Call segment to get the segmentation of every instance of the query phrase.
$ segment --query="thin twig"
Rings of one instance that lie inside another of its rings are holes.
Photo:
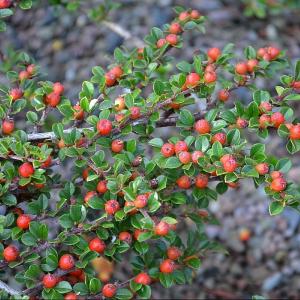
[[[5,290],[8,294],[15,296],[19,296],[21,293],[21,292],[16,290],[12,288],[2,281],[0,279],[0,288],[1,290]]]

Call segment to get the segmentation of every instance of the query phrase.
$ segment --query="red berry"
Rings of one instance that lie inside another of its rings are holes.
[[[49,167],[50,166],[52,162],[52,158],[50,154],[47,159],[41,164],[41,168],[45,168],[44,169]]]
[[[112,122],[110,120],[104,119],[102,119],[97,122],[97,129],[98,133],[102,136],[105,136],[110,134],[112,130]]]
[[[176,142],[176,143],[174,147],[175,153],[178,153],[184,151],[188,151],[188,147],[185,141],[180,141]]]
[[[213,61],[213,62],[217,60],[221,54],[221,50],[218,48],[210,48],[207,52],[207,54],[211,61]]]
[[[29,74],[30,76],[34,75],[35,72],[36,74],[36,66],[33,64],[31,64],[27,66],[26,70]]]
[[[120,113],[121,114],[116,114],[115,117],[116,122],[120,123],[121,122],[124,120],[125,116],[124,114]]]
[[[51,288],[55,287],[58,282],[58,278],[55,275],[51,274],[48,274],[44,275],[44,276],[42,280],[43,282],[43,286],[46,288]]]
[[[54,93],[56,92],[51,92],[50,94],[46,95],[45,101],[46,103],[47,104],[52,107],[56,107],[60,102],[61,97],[60,94]]]
[[[271,60],[275,59],[279,56],[280,52],[280,50],[278,48],[274,47],[270,47],[269,46],[268,51],[269,56],[270,54]]]
[[[77,120],[83,120],[84,116],[84,112],[80,105],[78,104],[77,104],[73,106],[74,111],[75,109],[74,115],[74,119]]]
[[[135,240],[138,240],[139,235],[146,232],[145,230],[135,229],[137,230],[135,230],[133,235]]]
[[[191,19],[199,19],[200,15],[199,11],[197,10],[192,10],[190,14]]]
[[[73,268],[75,264],[75,262],[73,256],[69,254],[64,254],[59,260],[59,267],[63,270],[68,270]]]
[[[19,255],[19,251],[18,250],[15,246],[11,245],[10,245],[5,248],[4,247],[3,254],[4,260],[8,262],[16,261]]]
[[[264,175],[268,173],[269,171],[269,165],[266,163],[260,163],[256,165],[255,168],[257,172],[261,175]]]
[[[53,92],[59,95],[62,95],[64,91],[64,86],[59,82],[55,82],[53,85]]]
[[[268,115],[264,114],[260,116],[259,121],[259,127],[263,129],[268,127],[271,123],[271,117]]]
[[[204,82],[208,84],[211,83],[215,82],[217,79],[217,74],[214,72],[205,72],[204,75]]]
[[[166,143],[162,146],[161,151],[162,155],[165,157],[170,157],[174,155],[175,153],[175,146],[173,144],[169,143]]]
[[[242,229],[239,234],[239,239],[243,242],[245,242],[249,240],[251,235],[251,234],[250,230],[245,228],[246,229]]]
[[[134,106],[130,108],[130,118],[134,120],[139,118],[141,114],[140,111],[140,107]]]
[[[154,230],[155,234],[161,236],[166,236],[168,233],[170,229],[170,228],[169,224],[163,221],[161,221],[155,226]]]
[[[15,88],[11,89],[9,94],[12,99],[12,101],[15,101],[23,97],[23,93],[22,89],[18,88]]]
[[[268,112],[272,110],[272,104],[266,101],[264,101],[260,103],[259,108],[259,109],[261,113]]]
[[[106,86],[110,87],[114,85],[115,85],[116,81],[116,76],[110,72],[107,72],[105,75],[105,82]]]
[[[179,23],[174,23],[172,24],[171,24],[169,28],[169,32],[172,34],[176,34],[174,35],[181,33],[182,31],[182,29]]]
[[[218,94],[218,97],[220,101],[225,102],[227,101],[230,95],[228,90],[222,89],[224,90],[220,90]]]
[[[34,170],[33,166],[30,162],[26,162],[24,163],[19,167],[18,172],[21,177],[27,178],[33,175],[34,174]]]
[[[186,11],[180,13],[178,18],[179,18],[180,21],[185,21],[190,18],[190,14]]]
[[[204,174],[200,174],[202,173],[198,174],[195,180],[195,186],[201,189],[206,188],[208,184],[209,180],[209,179],[208,175]]]
[[[191,73],[187,75],[185,84],[186,84],[187,87],[194,87],[198,85],[200,81],[200,79],[201,79],[199,74],[195,73]]]
[[[169,247],[167,250],[167,257],[172,260],[177,260],[181,255],[182,254],[180,250],[176,247]]]
[[[198,163],[199,158],[204,156],[204,153],[201,151],[196,150],[196,151],[193,152],[191,158],[192,158],[192,162],[196,164]]]
[[[130,233],[125,231],[126,232],[120,232],[119,234],[119,238],[120,240],[125,242],[129,244],[131,243],[132,239],[132,237]]]
[[[290,139],[295,140],[300,140],[300,124],[298,124],[291,126],[291,128],[289,130],[289,135]]]
[[[277,177],[279,178],[273,179],[272,183],[271,181],[270,189],[276,192],[280,192],[284,190],[285,190],[287,183],[285,179],[281,177]]]
[[[117,288],[114,284],[107,283],[109,284],[105,284],[102,289],[102,293],[104,297],[109,298],[111,298],[116,294]]]
[[[263,58],[263,57],[267,52],[266,48],[261,48],[257,50],[257,55],[259,58]]]
[[[145,194],[141,194],[137,196],[134,201],[134,206],[137,208],[143,208],[147,205],[148,201],[148,196]]]
[[[236,122],[237,127],[243,129],[241,128],[246,128],[248,125],[248,121],[239,117],[238,118]]]
[[[279,112],[276,112],[271,115],[271,122],[273,126],[277,128],[282,124],[285,122],[285,118],[283,114]]]
[[[229,154],[224,154],[226,155],[222,156],[220,160],[222,164],[225,171],[230,173],[235,171],[238,166],[238,164],[233,155]]]
[[[196,131],[200,134],[206,134],[210,132],[211,128],[211,127],[208,121],[204,119],[201,119],[196,122],[194,126]]]
[[[145,285],[149,285],[151,283],[151,279],[149,275],[147,273],[143,272],[140,273],[135,277],[134,281],[139,284]]]
[[[280,178],[284,176],[283,175],[281,172],[277,171],[272,171],[270,174],[271,178],[274,179]]]
[[[235,70],[237,74],[244,75],[248,72],[248,70],[247,63],[243,62],[238,63],[235,67]]]
[[[29,79],[30,77],[30,73],[29,75],[28,71],[24,70],[22,71],[20,71],[18,77],[20,81],[22,81],[26,79]]]
[[[17,225],[19,228],[24,230],[29,228],[30,223],[31,219],[28,215],[24,214],[23,214],[19,216],[16,221]]]
[[[97,237],[93,239],[89,242],[89,249],[92,251],[94,251],[98,253],[103,253],[106,247],[106,245],[102,239],[101,241],[101,239]]]
[[[255,59],[251,59],[247,61],[247,69],[249,73],[253,73],[256,68],[258,64],[258,61]]]
[[[98,193],[101,194],[103,194],[108,190],[107,185],[107,181],[105,180],[100,180],[102,181],[98,181],[100,182],[98,183],[96,188]]]
[[[175,269],[175,264],[173,260],[169,259],[165,259],[160,265],[160,271],[163,273],[172,273]]]
[[[191,154],[187,151],[183,151],[178,154],[179,161],[183,164],[187,164],[191,162]]]
[[[121,67],[120,66],[116,66],[112,68],[109,72],[112,74],[118,79],[123,75],[123,71]]]
[[[177,35],[173,34],[168,34],[166,37],[166,41],[171,45],[173,46],[177,44],[178,43],[178,39]]]
[[[108,215],[114,215],[120,208],[120,206],[117,200],[110,200],[105,203],[105,210]]]
[[[12,0],[0,0],[0,9],[4,9],[9,8],[12,4]]]
[[[189,177],[186,175],[181,176],[180,178],[178,178],[176,182],[178,186],[179,187],[183,189],[189,189],[191,185],[191,181]]]
[[[95,191],[91,191],[87,192],[84,198],[85,203],[88,203],[89,200],[94,197],[98,195],[97,194]]]
[[[115,99],[115,110],[118,111],[118,112],[123,110],[124,108],[125,110],[125,99],[123,97],[119,97]]]
[[[163,47],[167,42],[166,39],[162,38],[158,40],[156,44],[157,48],[159,48],[159,49]]]
[[[225,145],[227,140],[226,135],[225,133],[221,132],[219,132],[212,136],[211,142],[213,143],[217,141],[218,141],[223,145]]]
[[[267,61],[271,61],[271,55],[269,53],[265,53],[263,57],[263,59]]]
[[[113,141],[112,140],[111,148],[112,152],[117,153],[121,152],[123,150],[124,146],[124,142],[122,140],[118,139],[117,139]]]
[[[74,293],[69,293],[64,296],[64,300],[77,300],[78,298],[76,294]]]
[[[294,81],[291,86],[295,89],[300,89],[300,81]]]
[[[4,121],[3,119],[2,126],[2,133],[6,135],[10,135],[14,130],[15,126],[14,124],[14,120],[10,119],[5,119]]]

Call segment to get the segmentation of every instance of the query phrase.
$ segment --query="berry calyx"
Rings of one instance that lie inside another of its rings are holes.
[[[195,181],[195,186],[198,188],[202,189],[207,187],[209,180],[209,176],[207,174],[203,174],[201,173],[197,175]]]
[[[88,203],[89,200],[94,197],[98,195],[97,194],[95,191],[90,191],[88,192],[87,192],[84,198],[84,202],[87,203]]]
[[[31,219],[30,216],[29,216],[25,214],[21,214],[17,219],[16,221],[17,225],[19,228],[24,230],[29,228],[30,223]]]
[[[116,294],[117,288],[114,284],[113,284],[107,283],[109,284],[105,284],[102,289],[102,293],[104,297],[111,298]]]
[[[194,127],[196,131],[200,134],[206,134],[210,132],[211,128],[210,124],[207,120],[203,119],[200,120],[199,120],[195,123]]]
[[[18,172],[21,177],[27,178],[33,175],[34,174],[34,170],[33,166],[30,162],[26,162],[24,163],[19,167]]]
[[[18,88],[14,88],[10,90],[9,94],[13,102],[14,101],[15,101],[23,97],[23,93],[22,89]]]
[[[269,171],[269,165],[266,163],[260,163],[256,165],[255,168],[257,172],[261,175],[264,175],[268,173]]]
[[[110,134],[112,130],[112,122],[110,120],[104,119],[102,119],[97,122],[97,129],[98,133],[102,136],[105,136]]]
[[[59,95],[62,95],[64,91],[64,86],[59,82],[55,82],[53,85],[53,92]]]
[[[73,256],[69,254],[65,254],[61,256],[59,260],[59,268],[63,270],[69,270],[73,268],[75,264],[75,262]]]
[[[14,130],[15,126],[14,121],[13,119],[6,119],[2,121],[2,133],[6,135],[10,135]]]
[[[96,188],[98,193],[101,194],[102,194],[106,193],[108,189],[107,186],[107,181],[105,180],[100,180],[102,181],[98,181],[100,182],[98,183]]]
[[[228,90],[222,89],[224,90],[220,90],[218,94],[218,99],[223,102],[226,102],[229,98],[230,95]]]
[[[272,183],[271,181],[270,189],[276,192],[280,192],[284,190],[285,190],[287,183],[285,179],[281,177],[277,177],[279,178],[273,179]]]
[[[58,278],[55,275],[51,274],[48,274],[44,275],[42,280],[43,284],[44,287],[47,288],[51,288],[55,287],[58,282]]]
[[[117,112],[124,110],[126,105],[125,106],[125,101],[124,97],[119,97],[115,99],[115,107],[114,107]]]
[[[279,112],[276,112],[271,115],[271,122],[273,126],[277,128],[282,124],[284,124],[285,120],[285,118],[283,114]]]
[[[175,153],[178,153],[184,151],[188,151],[188,147],[185,141],[180,141],[176,142],[176,143],[174,147]]]
[[[197,164],[199,159],[200,158],[204,156],[204,153],[201,151],[197,150],[193,152],[191,158],[193,163]]]
[[[230,173],[235,171],[237,169],[238,165],[237,161],[236,160],[233,155],[229,154],[224,154],[226,155],[222,156],[220,160],[223,166],[223,168],[226,172]]]
[[[172,260],[177,260],[182,254],[180,250],[181,249],[177,249],[179,248],[172,246],[174,247],[169,247],[167,250],[167,257]]]
[[[151,283],[151,279],[149,275],[147,273],[143,272],[142,272],[138,274],[134,279],[135,282],[139,284],[145,285],[149,285]]]
[[[175,34],[176,35],[182,32],[182,29],[179,23],[175,22],[177,23],[172,23],[169,28],[169,32],[172,34]]]
[[[167,42],[166,39],[162,38],[158,40],[156,44],[157,48],[159,49],[163,47]]]
[[[170,45],[175,46],[178,42],[178,36],[175,34],[169,34],[166,36],[166,40]]]
[[[201,78],[199,74],[195,73],[191,73],[187,75],[185,84],[187,85],[185,86],[192,88],[190,87],[194,87],[198,85],[199,83]]]
[[[186,175],[182,175],[184,176],[179,177],[176,182],[179,188],[185,189],[189,189],[191,185],[191,179]]]
[[[183,164],[187,164],[190,163],[191,159],[191,154],[187,151],[183,151],[179,153],[178,156],[179,161]]]
[[[227,140],[226,134],[222,132],[220,132],[216,133],[216,134],[212,136],[211,142],[214,143],[218,141],[219,142],[223,145],[225,145]]]
[[[165,259],[160,265],[160,271],[163,273],[172,273],[175,269],[175,262],[173,260],[169,259]]]
[[[136,106],[134,106],[129,109],[130,111],[130,117],[133,121],[134,120],[139,118],[141,114],[140,111],[140,107]]]
[[[300,140],[300,124],[298,124],[291,126],[291,128],[289,130],[289,138],[292,140]]]
[[[141,194],[137,196],[134,201],[134,206],[137,208],[143,208],[147,205],[148,201],[148,196],[145,194]]]
[[[244,75],[248,72],[248,68],[247,63],[243,62],[238,63],[235,67],[235,72],[240,75]]]
[[[215,48],[210,48],[207,52],[207,56],[209,57],[210,61],[214,62],[219,58],[221,54],[221,50],[219,48],[213,47]]]
[[[89,242],[89,249],[92,251],[94,251],[98,253],[103,253],[106,248],[106,243],[105,245],[104,241],[97,237],[93,239]]]
[[[170,228],[169,224],[163,221],[161,221],[155,226],[154,230],[155,234],[159,236],[166,236],[169,232]]]
[[[130,233],[125,231],[124,232],[120,232],[119,234],[119,238],[120,240],[125,242],[129,244],[132,242],[132,237]]]
[[[111,146],[111,148],[112,152],[116,153],[120,153],[124,148],[124,142],[122,140],[118,139],[114,140],[113,139]]]
[[[112,199],[112,200],[107,201],[105,204],[105,210],[108,215],[113,215],[120,209],[120,205],[117,200]]]
[[[15,246],[11,245],[10,245],[5,248],[4,248],[3,252],[3,256],[5,261],[10,262],[16,261],[19,255],[19,251],[18,250]]]
[[[173,144],[169,143],[166,143],[162,146],[161,151],[162,155],[167,158],[168,157],[170,157],[174,155],[175,153],[175,147]]]

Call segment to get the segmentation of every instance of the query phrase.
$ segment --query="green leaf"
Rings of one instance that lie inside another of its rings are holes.
[[[274,201],[270,203],[269,208],[269,212],[271,216],[279,214],[283,211],[284,207],[281,202],[278,201]]]
[[[193,268],[198,269],[200,267],[201,263],[200,259],[198,258],[192,258],[187,261],[187,265]]]
[[[284,98],[285,101],[300,101],[300,94],[291,94],[289,95]]]
[[[148,144],[154,147],[160,148],[162,147],[164,143],[162,139],[160,138],[155,138],[151,139],[148,143],[150,143]]]
[[[33,235],[29,232],[27,232],[23,234],[21,239],[22,243],[26,245],[27,246],[31,246],[36,245],[36,240]]]
[[[133,296],[132,292],[128,289],[124,288],[119,288],[117,291],[116,295],[114,296],[118,299],[131,299]]]
[[[100,280],[97,278],[92,278],[89,283],[89,288],[92,294],[95,294],[99,292],[101,288],[102,285]]]
[[[281,158],[283,159],[280,159],[277,163],[275,167],[275,169],[284,173],[286,173],[291,169],[292,165],[292,163],[290,159],[286,158]]]
[[[20,8],[26,10],[31,8],[32,6],[32,0],[21,0],[19,4]]]
[[[183,109],[180,111],[179,120],[183,125],[191,127],[191,125],[192,127],[195,121],[195,118],[194,117],[190,111],[185,109]]]
[[[296,81],[300,80],[300,60],[299,60],[296,62],[294,74],[294,78]]]
[[[69,282],[65,281],[61,281],[56,285],[55,290],[60,293],[63,294],[70,292],[72,289],[72,288]]]
[[[154,93],[159,96],[163,94],[164,92],[165,85],[159,80],[155,80],[153,86]]]
[[[168,169],[172,169],[177,168],[181,166],[181,163],[177,157],[169,157],[166,161],[164,165],[164,168]]]
[[[3,18],[13,15],[13,11],[10,9],[0,9],[0,18]]]

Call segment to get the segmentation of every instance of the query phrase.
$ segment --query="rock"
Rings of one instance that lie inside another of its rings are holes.
[[[267,292],[271,291],[279,285],[282,281],[283,277],[282,273],[278,272],[269,277],[264,280],[262,287],[263,291]]]

